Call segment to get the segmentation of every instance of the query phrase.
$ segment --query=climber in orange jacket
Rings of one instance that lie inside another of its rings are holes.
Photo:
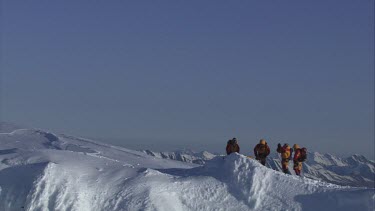
[[[287,174],[290,174],[288,167],[289,163],[289,161],[291,158],[292,150],[288,144],[286,142],[282,147],[280,143],[278,145],[277,152],[281,154],[282,161],[281,159],[282,168],[283,172]]]

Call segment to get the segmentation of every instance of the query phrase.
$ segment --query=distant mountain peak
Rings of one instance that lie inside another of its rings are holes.
[[[19,125],[13,123],[5,122],[0,122],[0,133],[10,133],[14,131],[14,130],[21,129],[26,128]]]

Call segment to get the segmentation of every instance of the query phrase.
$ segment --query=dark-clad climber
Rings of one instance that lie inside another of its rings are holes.
[[[238,144],[238,142],[236,138],[235,138],[228,140],[226,148],[226,152],[228,156],[230,154],[234,152],[240,153],[238,152],[240,152],[240,148]]]
[[[294,153],[293,163],[294,162],[293,168],[296,174],[296,175],[301,176],[302,167],[302,163],[307,159],[307,149],[303,147],[304,148],[299,148],[301,147],[297,144],[295,144],[293,145]]]
[[[261,139],[259,143],[259,144],[256,145],[254,149],[254,153],[257,161],[258,160],[259,160],[261,164],[265,166],[267,157],[270,153],[270,149],[267,143],[264,139]]]

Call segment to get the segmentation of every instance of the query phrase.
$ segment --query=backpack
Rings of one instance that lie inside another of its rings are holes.
[[[235,140],[231,139],[233,140],[228,140],[226,150],[228,155],[229,154],[233,152],[238,152],[239,154],[239,147],[237,143],[237,140]]]
[[[305,148],[301,148],[300,151],[300,156],[298,160],[299,162],[303,162],[306,161],[307,157],[307,149]]]
[[[257,148],[258,155],[259,154],[266,154],[267,150],[266,147],[267,149],[266,145],[264,145],[260,144]]]
[[[237,144],[237,141],[232,139],[231,139],[229,140],[228,140],[227,144],[233,145]]]

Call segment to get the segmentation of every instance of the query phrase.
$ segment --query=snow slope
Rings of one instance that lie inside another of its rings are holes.
[[[312,152],[308,154],[307,161],[303,163],[303,170],[304,176],[313,179],[317,180],[321,180],[327,182],[340,185],[347,185],[357,187],[370,187],[374,188],[375,182],[375,163],[369,160],[363,156],[358,155],[354,155],[350,157],[346,158],[341,158],[328,154],[323,154],[316,152]],[[268,160],[269,165],[274,169],[281,171],[281,167],[280,160],[275,153]],[[292,169],[292,162],[290,162],[289,168]]]
[[[316,152],[309,152],[307,161],[303,165],[303,169],[304,176],[312,179],[319,180],[339,185],[359,187],[375,187],[375,162],[367,159],[366,157],[357,154],[347,158],[342,158],[328,154],[323,154]],[[219,156],[204,151],[199,153],[189,150],[185,150],[173,152],[154,152],[149,150],[145,150],[142,152],[156,157],[200,164],[204,164],[209,160],[217,156]],[[279,155],[276,153],[271,153],[267,160],[267,166],[277,171],[281,171],[281,165]],[[292,171],[293,165],[291,161],[289,168],[292,174],[295,173]]]
[[[208,161],[203,165],[199,165],[158,158],[139,152],[79,138],[63,135],[58,135],[40,130],[20,129],[9,133],[0,133],[0,210],[75,210],[79,211],[92,210],[337,210],[374,210],[374,189],[344,187],[290,175],[285,175],[262,166],[257,162],[241,155],[235,154],[225,157],[218,156]]]

